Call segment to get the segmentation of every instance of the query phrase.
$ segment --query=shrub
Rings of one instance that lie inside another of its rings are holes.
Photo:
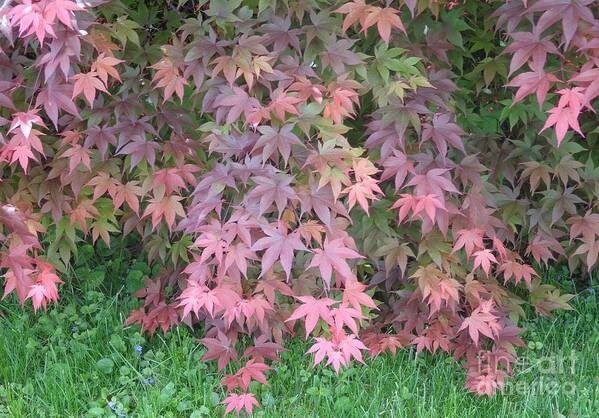
[[[180,324],[204,328],[205,360],[217,360],[220,370],[233,361],[244,365],[221,382],[229,392],[225,411],[250,411],[259,403],[248,390],[251,380],[266,384],[267,361],[277,361],[286,337],[298,332],[311,339],[315,364],[326,363],[337,371],[352,361],[415,344],[418,351],[449,352],[467,368],[467,388],[487,396],[502,388],[521,343],[519,324],[529,304],[542,316],[567,306],[570,298],[539,278],[544,264],[567,262],[571,272],[591,270],[599,254],[597,134],[592,114],[599,91],[599,25],[593,0],[560,0],[471,2],[422,0],[394,2],[255,1],[227,0],[199,1],[5,0],[0,9],[2,19],[0,99],[3,133],[0,155],[3,172],[0,218],[5,230],[1,265],[5,270],[5,296],[14,290],[22,303],[31,298],[35,310],[58,299],[57,286],[82,240],[110,242],[112,234],[138,234],[141,252],[162,270],[134,294],[143,301],[126,321],[152,333]],[[52,238],[41,246],[39,236]]]

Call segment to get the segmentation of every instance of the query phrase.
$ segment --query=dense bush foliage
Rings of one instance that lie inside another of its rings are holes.
[[[585,274],[597,263],[599,176],[594,100],[599,96],[599,24],[595,2],[589,0],[473,1],[411,0],[386,2],[297,0],[140,1],[4,0],[0,8],[1,41],[0,104],[2,182],[0,186],[5,296],[14,290],[21,303],[31,298],[35,310],[58,299],[59,272],[66,272],[82,240],[109,242],[114,234],[136,234],[135,249],[160,269],[134,294],[143,301],[126,321],[152,333],[182,323],[202,329],[206,360],[216,359],[221,369],[233,361],[243,366],[222,381],[229,391],[226,412],[252,409],[258,402],[247,390],[252,380],[266,384],[267,362],[278,360],[286,336],[299,332],[313,341],[314,361],[338,369],[352,361],[415,344],[417,351],[449,352],[467,368],[467,387],[476,393],[491,395],[503,386],[521,342],[518,325],[528,303],[543,316],[566,305],[570,298],[539,279],[544,264],[566,262],[570,271]]]

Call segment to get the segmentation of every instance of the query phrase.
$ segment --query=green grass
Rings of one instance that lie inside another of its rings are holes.
[[[219,384],[221,377],[213,364],[207,365],[198,361],[204,351],[197,341],[198,336],[183,326],[165,336],[142,337],[136,327],[122,328],[122,321],[133,305],[131,300],[120,296],[108,297],[98,292],[89,292],[77,303],[65,295],[59,305],[49,308],[48,313],[34,315],[29,308],[22,310],[15,302],[2,301],[4,316],[0,321],[0,416],[17,417],[43,417],[118,416],[109,407],[109,401],[129,417],[222,417],[223,407],[219,403],[225,395]],[[269,376],[271,387],[252,387],[262,405],[254,415],[269,417],[496,417],[530,416],[557,417],[563,416],[599,417],[599,300],[587,291],[574,300],[575,312],[560,312],[556,319],[534,318],[527,324],[526,347],[519,351],[523,359],[505,392],[490,399],[477,397],[463,390],[464,371],[447,356],[415,355],[414,350],[404,350],[393,356],[388,355],[369,360],[365,366],[356,365],[342,371],[338,377],[328,368],[310,366],[311,359],[304,355],[307,345],[300,341],[293,342]],[[144,348],[141,355],[134,348],[137,344]]]

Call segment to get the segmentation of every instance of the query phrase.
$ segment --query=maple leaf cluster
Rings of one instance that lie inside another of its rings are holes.
[[[549,115],[541,131],[553,126],[558,147],[570,129],[584,137],[579,124],[580,115],[584,108],[593,111],[591,102],[599,96],[599,87],[597,61],[591,58],[597,42],[595,33],[598,23],[593,13],[593,0],[571,1],[538,0],[529,5],[525,2],[518,4],[507,4],[496,11],[495,15],[499,17],[498,29],[507,23],[507,35],[513,40],[503,51],[512,54],[509,75],[525,66],[529,68],[509,81],[508,86],[518,87],[514,103],[521,101],[530,94],[535,93],[539,106],[543,105],[553,84],[560,86],[554,92],[560,96],[557,105],[548,110]],[[549,54],[555,55],[559,61],[567,64],[571,55],[585,58],[580,66],[574,66],[558,74],[558,67],[552,64]]]
[[[135,234],[146,262],[162,266],[134,295],[140,302],[124,324],[138,324],[145,333],[166,332],[180,324],[203,329],[204,361],[216,360],[218,368],[230,370],[221,383],[226,388],[225,413],[251,411],[260,404],[250,389],[252,381],[264,384],[288,337],[299,334],[310,341],[314,364],[330,366],[337,372],[354,361],[412,346],[419,352],[449,352],[467,369],[467,389],[490,396],[503,387],[517,356],[525,302],[542,315],[568,308],[571,297],[542,282],[539,270],[551,263],[566,263],[572,272],[591,270],[599,258],[599,178],[591,114],[599,91],[599,23],[591,0],[563,0],[463,2],[407,1],[260,2],[254,6],[237,1],[182,2],[174,11],[147,6],[122,16],[108,3],[97,0],[17,0],[0,6],[0,162],[3,174],[0,185],[1,252],[5,297],[14,291],[22,304],[30,298],[36,311],[58,300],[59,274],[66,272],[81,240],[109,244],[114,236]],[[49,228],[53,235],[47,248],[37,238]],[[496,33],[488,31],[489,18],[496,24]]]

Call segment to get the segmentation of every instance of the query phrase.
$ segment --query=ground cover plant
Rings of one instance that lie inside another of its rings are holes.
[[[315,364],[329,364],[336,374],[354,362],[414,345],[417,352],[449,352],[466,370],[466,388],[489,397],[505,385],[523,341],[521,324],[529,307],[549,318],[556,309],[570,309],[571,296],[541,278],[548,264],[564,267],[583,284],[599,256],[598,154],[594,104],[599,92],[599,10],[592,0],[484,1],[411,0],[386,2],[239,0],[198,1],[4,0],[0,6],[1,220],[3,229],[0,265],[4,270],[4,298],[11,294],[37,311],[58,300],[78,256],[92,247],[118,245],[148,268],[131,269],[123,279],[126,289],[140,301],[123,323],[140,325],[142,333],[167,332],[180,324],[197,331],[206,350],[202,358],[228,371],[220,383],[226,389],[225,412],[252,412],[258,405],[255,382],[265,385],[290,336],[302,335]],[[79,267],[88,280],[102,282],[106,275]]]

